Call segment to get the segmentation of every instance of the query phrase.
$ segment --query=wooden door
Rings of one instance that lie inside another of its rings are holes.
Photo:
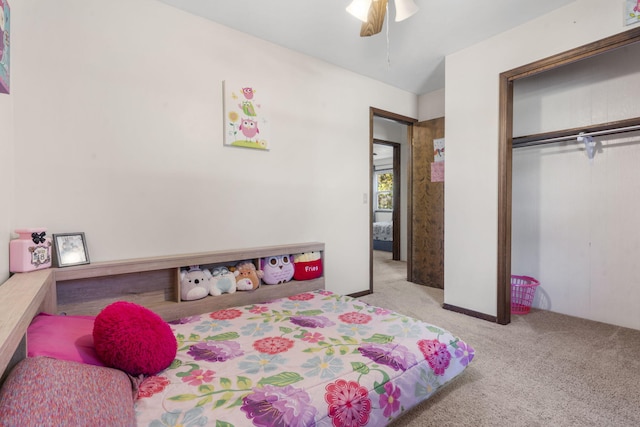
[[[410,264],[408,274],[409,281],[419,284],[444,289],[444,182],[431,182],[431,167],[434,160],[434,139],[444,138],[444,117],[431,120],[417,123],[413,125],[413,136],[411,146],[411,173],[412,181],[410,193],[411,209],[411,224]]]

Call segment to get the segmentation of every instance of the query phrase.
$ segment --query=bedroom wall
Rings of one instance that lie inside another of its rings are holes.
[[[491,315],[496,315],[497,242],[498,122],[499,73],[586,44],[629,29],[622,24],[622,3],[605,0],[579,0],[542,17],[446,57],[446,81],[445,108],[447,145],[445,183],[445,303]]]
[[[13,19],[11,15],[10,40],[10,90],[11,94],[0,93],[0,206],[0,285],[9,277],[9,243],[12,231],[11,226],[11,221],[13,210],[13,205],[11,202],[13,198],[13,173],[14,169],[13,158],[14,135],[13,120],[13,103],[15,90],[14,86],[13,67],[13,49],[14,39]],[[14,3],[13,0],[9,6],[12,7]],[[11,14],[14,12],[11,7]]]
[[[418,121],[425,121],[445,116],[445,88],[443,88],[438,90],[419,95],[418,100]]]
[[[13,208],[13,204],[9,202],[13,199],[13,146],[14,142],[13,127],[13,95],[9,94],[0,94],[0,199],[2,202],[0,205],[0,284],[4,282],[9,276],[9,242],[12,230],[11,227],[11,219]]]
[[[548,145],[515,149],[513,155],[512,270],[515,274],[526,274],[538,278],[541,284],[536,293],[534,307],[613,324],[640,329],[640,289],[637,285],[640,267],[636,260],[640,252],[640,218],[637,214],[640,208],[640,131],[594,138],[599,148],[592,162],[587,159],[583,144],[574,140]],[[640,43],[538,75],[517,81],[514,85],[514,135],[526,135],[640,117]]]
[[[10,228],[41,224],[53,232],[85,231],[92,261],[96,261],[312,241],[326,242],[326,288],[344,293],[368,290],[369,240],[369,205],[362,196],[369,193],[369,106],[413,117],[417,115],[416,96],[191,15],[154,0],[117,0],[113,2],[63,0],[54,3],[24,0],[13,5],[15,51],[16,96],[14,101],[15,163],[34,158],[43,158],[51,172],[47,181],[21,170],[15,170],[15,214]],[[222,80],[231,79],[253,85],[269,99],[272,148],[269,152],[223,147]]]

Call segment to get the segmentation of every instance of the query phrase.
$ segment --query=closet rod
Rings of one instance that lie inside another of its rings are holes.
[[[633,125],[596,131],[577,133],[571,135],[567,135],[555,137],[540,139],[518,142],[516,137],[513,141],[513,148],[517,148],[540,145],[558,142],[562,141],[577,140],[578,137],[583,136],[598,136],[622,133],[640,130],[640,125]]]

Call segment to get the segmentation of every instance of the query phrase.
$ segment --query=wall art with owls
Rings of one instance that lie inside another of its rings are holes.
[[[260,264],[264,275],[262,279],[264,283],[270,285],[286,283],[292,279],[294,275],[294,266],[290,255],[281,255],[277,256],[273,256],[265,258],[261,258]]]
[[[265,150],[269,150],[269,122],[267,109],[268,105],[264,102],[265,96],[263,89],[258,90],[254,85],[233,82],[228,80],[223,82],[224,102],[224,145]]]

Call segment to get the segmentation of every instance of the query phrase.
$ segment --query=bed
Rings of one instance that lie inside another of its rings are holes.
[[[177,351],[167,367],[152,375],[135,375],[101,365],[87,339],[97,317],[81,316],[37,315],[31,323],[31,329],[38,319],[73,322],[78,328],[56,326],[53,330],[40,330],[43,336],[58,343],[55,347],[70,345],[72,356],[38,353],[20,360],[8,376],[0,392],[0,425],[40,425],[55,419],[59,425],[111,425],[166,426],[170,425],[259,426],[383,426],[396,419],[461,374],[474,357],[474,348],[442,328],[320,288],[303,291],[294,283],[278,285],[287,291],[285,296],[264,302],[255,302],[251,292],[241,293],[251,302],[165,322],[177,342]],[[55,282],[42,273],[42,290],[56,286]],[[27,336],[30,350],[38,336],[30,332]],[[69,332],[69,337],[53,336],[61,331]]]
[[[379,221],[373,223],[373,246],[374,250],[378,250],[392,252],[393,250],[393,223],[390,221]]]

